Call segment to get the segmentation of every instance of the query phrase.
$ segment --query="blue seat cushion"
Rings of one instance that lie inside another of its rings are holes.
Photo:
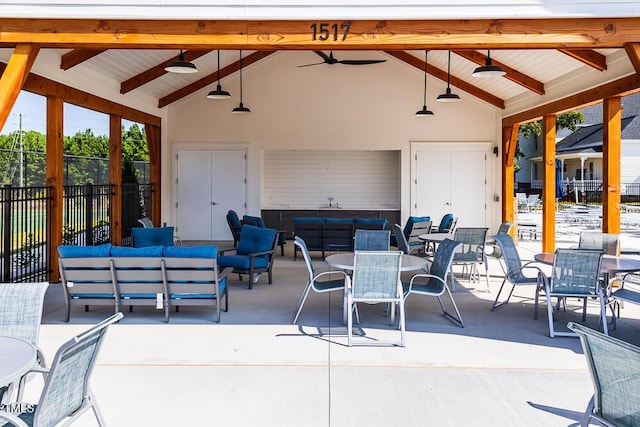
[[[232,267],[239,270],[249,270],[250,266],[250,257],[242,255],[225,255],[218,257],[218,265],[221,267]],[[254,268],[266,268],[268,265],[268,259],[261,257],[256,257],[254,261]]]
[[[182,246],[165,246],[163,249],[163,255],[166,257],[197,258],[201,258],[216,259],[218,252],[217,245],[203,245],[201,246],[184,247]]]
[[[243,220],[248,221],[250,221],[254,223],[259,227],[261,228],[265,228],[266,226],[262,218],[258,216],[243,215]]]
[[[237,250],[237,255],[246,255],[252,253],[267,251],[272,250],[275,239],[277,233],[276,230],[268,228],[264,228],[248,225],[243,225],[241,233],[241,237],[238,243]]]
[[[310,217],[306,218],[302,217],[295,217],[297,218],[293,218],[293,223],[324,223],[326,218],[322,217]]]
[[[114,294],[104,293],[97,294],[89,293],[90,294],[82,293],[77,293],[75,294],[70,294],[70,298],[74,299],[91,298],[113,299],[115,298]]]
[[[174,227],[159,227],[149,228],[135,227],[131,229],[135,248],[141,248],[151,246],[170,246],[174,245]]]
[[[344,223],[348,224],[350,223],[354,223],[354,219],[350,218],[325,218],[325,223]]]
[[[151,246],[140,248],[135,248],[118,246],[114,246],[111,248],[110,255],[113,257],[161,257],[163,253],[163,246]]]
[[[112,246],[111,242],[100,245],[96,246],[83,246],[63,245],[58,247],[58,253],[61,258],[75,258],[98,257],[109,257]]]

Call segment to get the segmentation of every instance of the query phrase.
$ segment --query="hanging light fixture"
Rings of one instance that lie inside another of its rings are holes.
[[[487,56],[486,61],[484,66],[477,67],[472,74],[473,77],[484,78],[505,76],[506,72],[499,66],[493,65],[490,56],[490,50],[487,50]]]
[[[186,61],[182,50],[181,50],[177,61],[173,61],[165,67],[165,71],[175,73],[179,73],[183,74],[190,73],[195,73],[198,71],[196,66],[193,63]]]
[[[450,83],[450,64],[451,52],[449,49],[448,56],[448,66],[447,83],[447,87],[445,93],[441,94],[437,97],[437,102],[455,102],[460,100],[460,96],[451,92]]]
[[[242,69],[242,52],[240,49],[239,75],[240,81],[240,101],[239,106],[233,109],[232,113],[240,114],[249,113],[250,109],[244,106],[242,100],[243,102],[243,92]]]
[[[424,80],[423,102],[423,106],[422,109],[416,112],[416,117],[424,117],[433,116],[434,114],[432,111],[428,110],[426,104],[427,82],[427,65],[428,67],[427,60],[428,50],[425,50],[425,57]]]
[[[209,92],[206,98],[213,99],[227,99],[231,97],[230,93],[226,91],[222,90],[220,82],[220,49],[217,53],[218,67],[217,75],[218,77],[218,81],[216,89]]]

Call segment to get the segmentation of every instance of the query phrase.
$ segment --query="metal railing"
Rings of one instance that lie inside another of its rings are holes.
[[[602,202],[603,180],[583,180],[573,179],[569,181],[563,181],[563,185],[565,186],[566,200],[575,200],[580,203],[598,203]],[[621,202],[636,205],[640,204],[640,183],[632,182],[634,183],[621,183]],[[540,194],[542,190],[542,180],[535,180],[530,183],[520,183],[519,187],[525,187],[521,184],[527,184],[526,187],[530,188],[530,193]]]

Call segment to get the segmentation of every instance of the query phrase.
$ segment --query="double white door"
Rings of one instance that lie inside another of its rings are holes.
[[[232,236],[226,221],[226,215],[229,210],[235,210],[241,218],[246,211],[247,192],[246,175],[246,152],[242,150],[202,150],[184,149],[177,152],[177,219],[178,233],[182,240],[231,240]]]
[[[445,213],[452,213],[458,217],[458,225],[466,227],[487,227],[487,208],[489,204],[487,190],[487,147],[482,144],[476,148],[471,144],[455,147],[451,144],[428,147],[430,144],[421,144],[424,148],[416,148],[413,153],[415,163],[412,171],[414,187],[412,191],[412,215],[422,216],[429,215],[436,226]]]

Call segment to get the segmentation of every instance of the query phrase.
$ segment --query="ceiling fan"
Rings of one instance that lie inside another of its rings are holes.
[[[324,64],[335,65],[333,64],[356,65],[366,65],[380,63],[387,61],[384,59],[373,59],[355,60],[357,59],[349,60],[339,60],[334,57],[332,52],[328,55],[321,51],[313,51],[324,60],[321,62],[309,64],[301,65],[297,67],[304,67]]]

